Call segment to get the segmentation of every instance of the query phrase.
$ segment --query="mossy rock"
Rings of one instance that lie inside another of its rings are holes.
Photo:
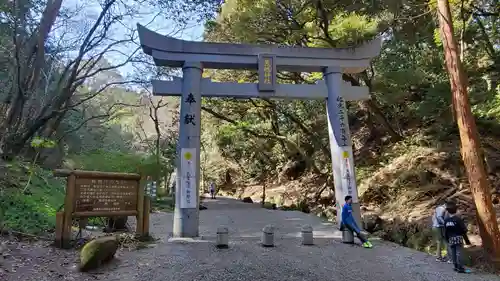
[[[114,256],[117,250],[119,245],[118,240],[116,236],[106,236],[97,238],[85,244],[80,254],[80,263],[79,270],[83,272],[90,270],[95,269],[104,264],[110,261]]]
[[[242,202],[247,203],[253,203],[253,201],[250,197],[246,197],[242,199]]]

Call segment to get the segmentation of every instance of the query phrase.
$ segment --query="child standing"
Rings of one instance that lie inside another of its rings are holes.
[[[454,266],[454,270],[460,273],[468,273],[469,271],[465,269],[462,263],[461,256],[463,249],[464,241],[466,245],[471,245],[467,235],[467,229],[463,221],[457,214],[457,208],[456,204],[451,203],[447,205],[447,209],[449,216],[444,221],[445,233],[445,237],[448,243],[450,252],[449,255],[453,262]]]

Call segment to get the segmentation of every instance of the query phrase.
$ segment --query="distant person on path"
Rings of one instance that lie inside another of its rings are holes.
[[[437,248],[436,253],[436,261],[443,262],[449,261],[451,263],[446,257],[443,257],[442,252],[443,248],[446,248],[446,241],[444,235],[444,222],[448,215],[446,209],[446,201],[442,201],[436,208],[432,217],[432,230],[436,245]]]
[[[454,270],[460,273],[469,273],[470,271],[465,269],[462,263],[461,256],[463,249],[463,244],[469,245],[471,244],[468,238],[467,233],[467,228],[465,224],[461,218],[456,215],[457,211],[457,207],[456,204],[448,204],[446,209],[450,215],[444,220],[445,238],[448,243],[450,252],[449,254],[450,255],[454,265]]]
[[[353,216],[352,211],[352,196],[346,196],[345,198],[345,202],[346,202],[342,208],[341,219],[342,219],[341,224],[341,229],[346,228],[355,233],[357,237],[361,242],[363,247],[366,248],[372,248],[373,246],[361,233],[361,231],[356,222]]]
[[[215,199],[216,198],[215,195],[215,185],[212,181],[210,184],[209,190],[211,195],[211,199]]]

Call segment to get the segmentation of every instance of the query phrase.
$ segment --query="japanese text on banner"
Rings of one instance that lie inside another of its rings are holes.
[[[197,152],[195,148],[181,148],[181,173],[182,173],[180,190],[181,196],[180,208],[197,208],[196,183],[196,154]]]

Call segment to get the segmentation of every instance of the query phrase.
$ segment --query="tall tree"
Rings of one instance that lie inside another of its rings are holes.
[[[448,0],[437,0],[439,24],[445,57],[445,62],[450,81],[452,94],[452,100],[455,118],[459,129],[461,144],[461,151],[462,157],[467,173],[471,191],[473,196],[477,211],[477,219],[481,237],[483,242],[483,246],[493,261],[500,262],[500,234],[492,201],[490,188],[483,160],[479,137],[473,113],[472,113],[467,90],[468,84],[468,79],[460,59],[457,41],[454,36],[453,20],[451,14],[450,5]]]

